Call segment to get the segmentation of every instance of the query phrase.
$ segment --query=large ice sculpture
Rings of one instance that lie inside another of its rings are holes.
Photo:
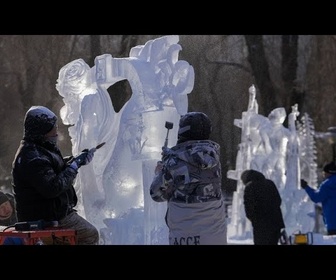
[[[305,178],[311,186],[317,186],[316,166],[316,152],[314,138],[314,128],[310,119],[306,114],[302,117],[300,123],[297,119],[299,112],[296,104],[292,107],[292,111],[288,116],[288,129],[283,124],[286,118],[286,110],[282,107],[276,108],[266,117],[258,114],[258,104],[256,98],[256,88],[252,85],[249,90],[249,102],[247,111],[242,113],[242,119],[235,119],[234,124],[242,129],[240,142],[236,162],[236,170],[228,170],[227,177],[231,179],[237,180],[237,190],[234,192],[232,201],[230,223],[228,225],[228,239],[245,240],[252,238],[252,229],[250,221],[246,217],[243,202],[243,198],[244,186],[240,180],[240,176],[243,171],[247,169],[254,169],[260,171],[268,178],[274,181],[278,188],[282,199],[282,209],[285,221],[286,229],[289,234],[300,231],[303,232],[312,231],[314,228],[314,216],[310,214],[314,212],[314,204],[310,202],[306,194],[299,187],[300,177]]]
[[[149,188],[157,161],[161,159],[161,152],[166,136],[165,121],[175,124],[169,134],[171,141],[170,145],[174,145],[177,138],[177,130],[180,117],[188,111],[188,94],[192,91],[194,83],[194,69],[185,61],[177,59],[181,48],[178,35],[162,37],[132,48],[129,57],[121,58],[114,58],[108,53],[95,58],[95,66],[91,68],[81,59],[74,60],[60,69],[56,87],[65,104],[60,113],[64,124],[71,125],[69,132],[72,143],[72,154],[78,154],[82,149],[94,147],[103,142],[107,143],[96,151],[92,163],[81,168],[77,177],[75,187],[80,199],[78,210],[100,230],[102,244],[168,244],[168,231],[164,221],[166,205],[152,201],[149,195]],[[115,112],[107,89],[115,83],[127,79],[132,91],[132,96],[118,113]]]

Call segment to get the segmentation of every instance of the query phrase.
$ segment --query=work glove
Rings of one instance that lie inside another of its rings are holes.
[[[163,146],[162,149],[161,155],[162,157],[162,161],[166,160],[169,156],[173,154],[173,152],[170,148]]]
[[[301,188],[305,189],[308,185],[307,181],[306,181],[303,179],[301,179]]]
[[[158,161],[157,164],[156,168],[155,166],[155,172],[154,170],[155,175],[159,174],[162,170],[164,166],[162,161]]]
[[[84,165],[86,165],[92,161],[94,154],[94,150],[92,149],[90,150],[86,149],[82,151],[78,156],[74,157],[74,159],[73,161],[77,164],[78,168],[79,168]]]

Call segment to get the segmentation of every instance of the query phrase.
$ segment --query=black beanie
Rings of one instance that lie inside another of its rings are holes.
[[[336,174],[336,166],[334,162],[331,162],[327,164],[323,167],[323,171],[330,174]]]
[[[0,191],[0,205],[8,201],[9,201],[9,199],[6,194]]]
[[[205,113],[201,112],[189,112],[182,116],[181,117],[179,122],[178,139],[178,143],[181,143],[185,141],[192,140],[205,140],[209,139],[212,129],[212,124],[210,119]]]
[[[46,134],[53,129],[57,121],[57,117],[52,111],[45,107],[41,106],[32,106],[27,112],[25,116],[24,123],[24,137],[27,138],[34,138],[37,136],[42,136]]]

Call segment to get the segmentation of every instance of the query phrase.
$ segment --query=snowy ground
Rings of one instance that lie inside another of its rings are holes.
[[[306,233],[308,242],[308,245],[336,245],[336,235],[330,235],[330,236],[318,233],[314,233],[308,232],[310,233]],[[233,239],[228,239],[228,244],[231,245],[253,245],[253,241],[250,239],[243,240]],[[290,236],[291,241],[289,245],[296,245],[294,241],[294,236]]]

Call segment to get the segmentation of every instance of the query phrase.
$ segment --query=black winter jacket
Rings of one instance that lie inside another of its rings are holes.
[[[251,222],[255,231],[274,230],[279,230],[285,227],[281,209],[281,203],[282,201],[278,190],[273,181],[266,179],[263,174],[255,170],[248,170],[243,173],[242,180],[245,185],[244,196],[244,204],[246,216]]]
[[[67,164],[70,157],[63,159],[61,152],[56,146],[49,143],[41,143],[22,140],[15,156],[12,167],[13,185],[16,204],[18,221],[34,221],[42,219],[46,221],[58,221],[67,215],[77,203],[77,198],[75,190],[73,186],[73,182],[77,174],[77,172]]]

